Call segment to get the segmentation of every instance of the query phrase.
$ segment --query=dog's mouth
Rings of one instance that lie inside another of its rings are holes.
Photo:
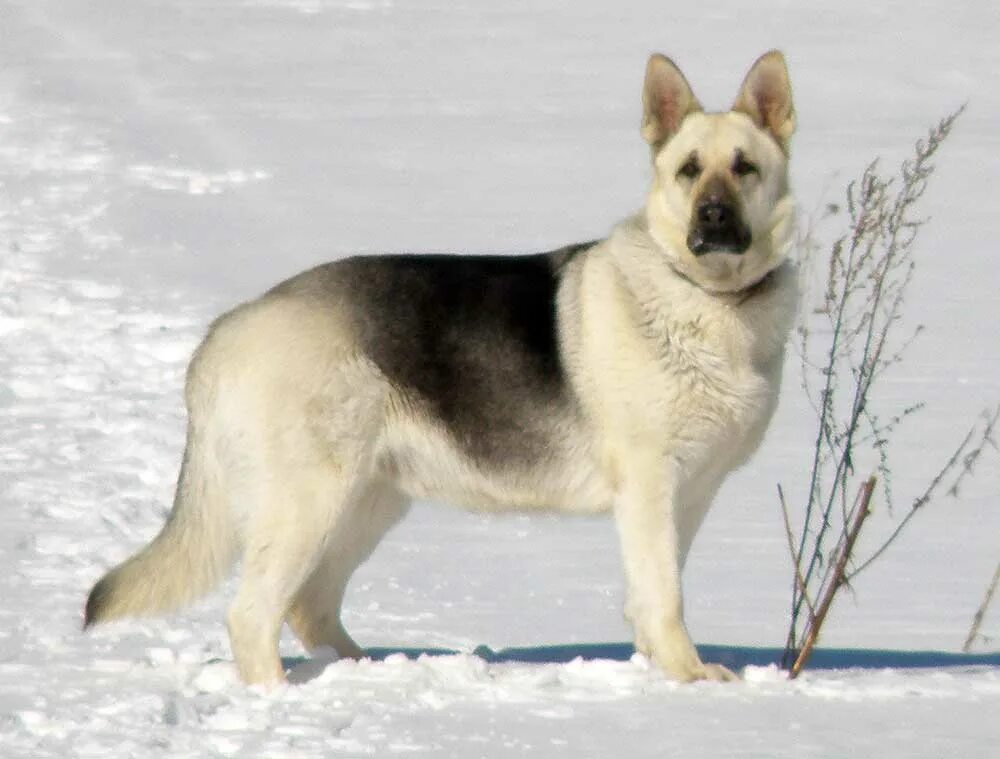
[[[697,208],[687,239],[688,248],[696,256],[712,253],[724,253],[738,255],[748,251],[752,241],[752,233],[731,207],[717,204]]]
[[[733,235],[726,236],[704,235],[699,230],[694,230],[688,235],[687,244],[692,253],[696,256],[700,256],[713,253],[721,253],[737,255],[745,253],[749,248],[752,240],[748,231]]]

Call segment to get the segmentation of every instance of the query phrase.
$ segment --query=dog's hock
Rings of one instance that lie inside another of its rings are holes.
[[[746,76],[732,109],[746,114],[760,127],[768,131],[775,139],[783,150],[787,152],[789,141],[795,130],[795,118],[790,81],[784,57],[780,51],[773,50],[759,57]]]
[[[646,142],[655,148],[663,143],[678,130],[682,121],[689,113],[702,111],[702,107],[694,95],[685,77],[674,63],[668,58],[660,54],[653,54],[649,59],[647,66],[643,92],[643,117],[641,133]]]

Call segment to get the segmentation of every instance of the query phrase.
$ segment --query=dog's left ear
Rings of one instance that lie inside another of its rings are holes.
[[[781,52],[773,49],[759,58],[751,68],[746,77],[732,109],[747,115],[761,128],[766,130],[773,136],[784,151],[788,151],[789,141],[795,129],[795,117],[790,82],[785,60]]]

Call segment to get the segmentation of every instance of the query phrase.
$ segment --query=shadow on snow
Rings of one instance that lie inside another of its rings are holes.
[[[910,669],[989,666],[1000,667],[1000,652],[967,654],[936,651],[910,651],[882,649],[815,649],[807,668],[812,670],[869,669]],[[471,653],[489,663],[521,663],[552,664],[567,663],[576,659],[628,661],[634,653],[633,645],[626,643],[582,643],[500,649],[496,651],[486,646],[480,646]],[[783,651],[779,648],[712,645],[698,645],[698,650],[703,660],[720,663],[736,671],[748,666],[767,666],[780,663]],[[393,655],[401,654],[409,658],[452,656],[467,652],[438,648],[374,647],[366,650],[366,657],[379,662]],[[298,675],[293,680],[307,680],[319,674],[329,661],[289,657],[282,660],[287,669],[294,669]]]
[[[965,666],[1000,666],[1000,653],[965,654],[934,651],[913,651],[866,649],[815,649],[809,663],[809,669],[830,669],[931,668]],[[633,645],[625,643],[582,643],[519,648],[506,648],[495,651],[485,646],[478,647],[472,653],[490,663],[566,663],[578,658],[586,660],[600,659],[626,661],[634,654]],[[766,666],[779,663],[784,649],[778,648],[713,645],[697,645],[702,660],[720,663],[732,669],[738,669],[747,666]],[[408,657],[454,655],[460,652],[444,649],[394,648],[372,648],[365,651],[371,659],[381,660],[392,654],[402,653]]]

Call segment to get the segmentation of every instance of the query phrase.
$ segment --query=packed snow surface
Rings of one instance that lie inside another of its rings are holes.
[[[271,692],[242,686],[235,675],[222,621],[231,583],[185,613],[80,632],[81,608],[92,582],[154,535],[168,510],[183,437],[182,381],[187,358],[214,315],[306,266],[357,251],[533,251],[599,236],[640,204],[648,181],[647,152],[638,135],[638,95],[645,58],[656,49],[677,59],[706,106],[725,108],[754,57],[779,46],[789,58],[799,117],[792,174],[806,216],[842,199],[843,185],[876,155],[891,167],[933,121],[968,101],[968,109],[943,150],[923,209],[934,219],[922,234],[907,319],[927,329],[880,396],[887,407],[928,404],[899,434],[893,486],[902,504],[919,491],[982,409],[1000,399],[1000,343],[997,339],[996,182],[1000,176],[998,6],[990,3],[795,3],[403,2],[388,0],[79,0],[5,0],[0,6],[0,685],[0,757],[346,756],[561,757],[987,757],[1000,745],[1000,660],[980,641],[978,659],[954,658],[1000,554],[997,461],[987,457],[959,500],[939,499],[835,607],[814,669],[791,682],[771,663],[784,638],[791,576],[775,486],[802,493],[813,427],[790,360],[782,403],[763,449],[723,490],[695,545],[686,576],[688,622],[705,655],[743,670],[741,683],[675,685],[629,648],[615,531],[607,519],[471,515],[448,506],[420,504],[356,575],[346,602],[345,625],[373,656],[359,662],[307,657],[291,636],[281,641],[291,683]],[[898,517],[880,510],[871,521],[872,540]],[[982,631],[1000,635],[995,609]]]

